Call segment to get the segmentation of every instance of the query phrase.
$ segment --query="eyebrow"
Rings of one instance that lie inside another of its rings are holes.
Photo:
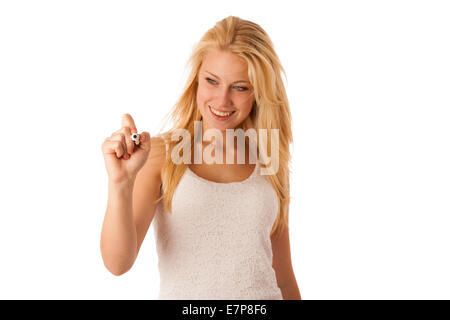
[[[246,83],[250,83],[248,81],[244,80],[240,80],[232,82],[235,83],[242,82]],[[205,72],[206,72],[219,79],[221,78],[216,75],[210,72],[205,70]]]

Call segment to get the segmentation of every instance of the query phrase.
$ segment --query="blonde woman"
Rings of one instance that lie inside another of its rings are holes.
[[[108,201],[101,236],[101,253],[106,268],[115,275],[121,275],[132,267],[150,225],[153,220],[160,275],[159,299],[301,299],[291,262],[288,221],[289,195],[289,146],[292,142],[291,119],[288,101],[281,75],[284,71],[268,35],[261,27],[253,22],[231,16],[220,21],[203,36],[194,49],[189,60],[190,72],[185,88],[170,114],[174,125],[170,131],[151,137],[148,132],[141,132],[139,144],[131,140],[131,135],[138,132],[133,119],[128,113],[123,116],[121,128],[104,141],[102,148],[109,180]],[[234,145],[234,138],[227,140],[227,132],[246,132],[244,148]],[[269,171],[268,160],[276,164]],[[213,158],[205,161],[197,155]],[[243,150],[246,157],[237,156]],[[252,130],[256,135],[246,134]]]

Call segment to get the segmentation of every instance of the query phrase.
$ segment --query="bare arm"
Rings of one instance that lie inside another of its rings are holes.
[[[287,226],[278,237],[271,236],[273,256],[273,263],[272,265],[275,271],[277,282],[282,294],[284,300],[302,300],[293,269],[291,259],[289,233],[289,229]]]
[[[134,180],[128,183],[116,184],[109,182],[108,187],[108,202],[102,229],[101,238],[101,249],[103,261],[105,266],[112,274],[117,275],[123,274],[131,268],[137,255],[137,238],[136,229],[132,212],[132,197],[134,185]]]
[[[152,146],[149,157],[145,164],[132,181],[126,182],[119,184],[109,182],[108,187],[108,202],[102,229],[100,245],[103,261],[106,268],[113,274],[118,276],[128,271],[133,265],[137,257],[138,253],[155,213],[156,207],[155,201],[159,196],[159,192],[161,184],[161,170],[165,157],[165,147],[162,138],[151,138]]]

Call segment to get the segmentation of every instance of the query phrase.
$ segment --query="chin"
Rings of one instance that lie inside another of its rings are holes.
[[[212,123],[211,123],[207,121],[203,126],[203,131],[207,130],[208,129],[213,129],[213,128],[221,131],[225,131],[227,129],[234,129],[234,126],[227,125],[223,125]],[[206,126],[206,130],[205,128]]]

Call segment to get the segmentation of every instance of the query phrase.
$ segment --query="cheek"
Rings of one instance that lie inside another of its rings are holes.
[[[242,117],[247,117],[250,113],[252,109],[253,101],[252,97],[241,97],[238,102],[240,107],[239,109]]]
[[[204,116],[203,106],[205,102],[206,97],[205,96],[204,90],[199,86],[197,90],[197,95],[196,93],[197,98],[196,99],[197,107],[202,116]]]
[[[203,85],[199,85],[197,92],[197,102],[199,105],[200,108],[201,106],[201,104],[212,97],[212,93],[211,89],[206,87]]]

